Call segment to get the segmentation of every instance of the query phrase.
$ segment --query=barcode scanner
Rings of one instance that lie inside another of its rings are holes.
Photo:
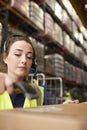
[[[15,88],[19,88],[22,92],[24,95],[25,96],[29,99],[38,99],[39,96],[36,90],[27,83],[24,81],[20,81],[22,82],[17,82],[13,84]]]

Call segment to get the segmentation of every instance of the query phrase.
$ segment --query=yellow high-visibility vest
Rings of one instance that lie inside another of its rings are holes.
[[[72,100],[72,98],[70,92],[67,92],[66,95],[67,96],[65,100],[68,101],[68,100]]]
[[[44,102],[44,88],[42,86],[38,86],[40,90],[41,94],[41,101],[40,105],[42,106]]]
[[[44,88],[43,87],[38,85],[39,86],[37,86],[40,91],[41,95],[40,99],[40,103],[38,103],[42,106],[44,102]],[[30,86],[34,88],[35,88],[37,84],[34,83],[36,82],[32,83],[34,82],[28,84],[30,85]],[[36,81],[36,80],[35,79],[35,81]]]
[[[0,110],[6,110],[13,109],[13,107],[11,99],[8,92],[6,91],[2,94],[0,94]],[[37,107],[37,103],[36,99],[33,99],[29,100],[26,96],[23,107],[24,108]]]

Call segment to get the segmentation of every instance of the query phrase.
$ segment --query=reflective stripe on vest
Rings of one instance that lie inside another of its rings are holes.
[[[43,105],[44,101],[44,88],[41,86],[39,86],[39,87],[41,94],[41,101],[40,105]]]
[[[7,91],[6,91],[2,94],[0,94],[0,110],[2,110],[13,109],[13,106],[9,95]],[[37,107],[37,103],[36,99],[29,100],[27,97],[25,99],[23,108]]]

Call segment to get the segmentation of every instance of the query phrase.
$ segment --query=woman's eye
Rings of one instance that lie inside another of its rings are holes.
[[[28,56],[26,57],[30,60],[34,58],[33,57]]]
[[[20,54],[14,54],[19,57],[20,56],[22,55]]]

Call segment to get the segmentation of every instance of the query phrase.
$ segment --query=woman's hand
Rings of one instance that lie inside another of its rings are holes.
[[[4,92],[5,90],[5,78],[6,74],[5,73],[1,73],[0,71],[0,94]]]
[[[7,74],[5,77],[5,88],[8,92],[9,94],[13,93],[14,89],[13,83],[15,82],[11,81],[11,80]]]
[[[6,73],[0,73],[0,94],[1,94],[6,90],[10,93],[12,93],[14,88],[13,85],[13,84],[9,78]]]
[[[64,102],[62,103],[64,104],[78,104],[79,102],[79,100],[68,100]]]

